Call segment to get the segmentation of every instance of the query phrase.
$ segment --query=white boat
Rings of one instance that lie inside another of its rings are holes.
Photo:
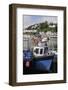
[[[34,57],[42,57],[53,56],[54,54],[48,50],[48,46],[42,47],[43,46],[39,47],[41,46],[37,46],[33,48],[33,53]]]

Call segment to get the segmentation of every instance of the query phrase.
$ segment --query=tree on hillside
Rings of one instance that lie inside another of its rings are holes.
[[[49,27],[47,26],[49,26],[47,21],[43,23],[40,23],[40,29],[44,29]]]

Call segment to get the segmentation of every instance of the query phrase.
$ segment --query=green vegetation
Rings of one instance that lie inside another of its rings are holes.
[[[37,30],[37,32],[45,32],[49,31],[53,32],[57,32],[57,24],[53,23],[48,24],[48,22],[46,21],[44,22],[32,25],[26,28],[28,30]],[[54,24],[55,27],[53,27]],[[51,27],[50,28],[50,26],[51,26]]]

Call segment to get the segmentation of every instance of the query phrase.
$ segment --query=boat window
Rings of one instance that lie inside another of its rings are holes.
[[[36,49],[34,51],[37,55],[39,51],[39,49]]]
[[[44,48],[44,52],[45,54],[48,50],[48,47]]]
[[[44,53],[43,52],[43,49],[40,49],[40,54]]]

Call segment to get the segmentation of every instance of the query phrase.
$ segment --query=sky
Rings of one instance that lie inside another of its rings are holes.
[[[57,17],[55,16],[42,16],[38,15],[40,16],[36,15],[25,15],[23,16],[24,28],[26,28],[31,25],[43,22],[48,21],[48,23],[52,22],[53,23],[57,23]]]

